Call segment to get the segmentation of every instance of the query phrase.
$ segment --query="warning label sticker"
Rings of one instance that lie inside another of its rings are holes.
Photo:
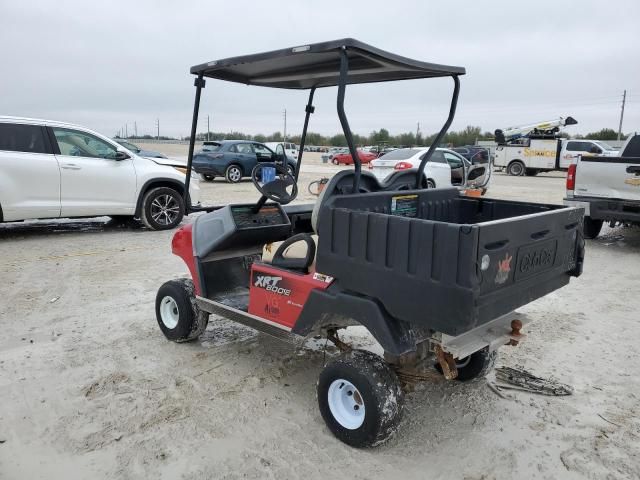
[[[391,214],[393,215],[407,217],[416,217],[418,209],[418,195],[407,195],[395,196],[391,198]]]

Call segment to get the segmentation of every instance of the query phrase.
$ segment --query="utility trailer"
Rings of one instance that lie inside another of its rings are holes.
[[[256,165],[251,178],[261,197],[254,203],[213,206],[174,234],[172,251],[186,261],[192,280],[171,280],[160,287],[156,300],[157,324],[168,339],[180,342],[196,339],[205,329],[212,313],[300,346],[310,336],[323,335],[343,353],[326,364],[316,387],[320,413],[334,436],[355,447],[376,446],[394,434],[401,418],[404,388],[416,381],[427,379],[436,366],[447,379],[469,380],[484,376],[491,368],[498,348],[506,344],[515,345],[523,339],[521,328],[530,319],[516,314],[515,309],[567,284],[570,278],[581,274],[584,255],[581,208],[577,208],[461,196],[457,189],[430,189],[423,170],[453,120],[463,68],[426,63],[394,55],[352,39],[346,39],[205,63],[191,68],[197,79],[187,180],[190,172],[200,97],[206,77],[260,86],[310,90],[296,171],[291,173],[274,161]],[[344,108],[346,85],[451,76],[454,86],[449,116],[418,169],[398,171],[381,181],[361,168]],[[354,162],[354,171],[341,171],[328,182],[314,205],[290,205],[297,192],[297,182],[315,88],[338,86],[337,110]],[[341,329],[362,324],[382,346],[384,357],[353,348],[338,337]]]

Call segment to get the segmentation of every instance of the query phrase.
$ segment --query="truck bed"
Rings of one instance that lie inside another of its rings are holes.
[[[458,335],[518,308],[567,284],[570,277],[581,275],[583,253],[582,226],[583,209],[578,208],[460,196],[456,188],[394,192],[383,192],[331,197],[320,213],[317,271],[334,277],[342,289],[377,299],[391,316],[418,326],[451,335]]]

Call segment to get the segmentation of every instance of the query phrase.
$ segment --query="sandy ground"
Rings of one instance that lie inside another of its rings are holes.
[[[155,322],[154,301],[157,288],[166,280],[187,274],[184,264],[170,253],[171,232],[152,232],[134,227],[118,227],[98,219],[69,222],[32,222],[0,227],[0,479],[117,479],[304,478],[308,480],[333,478],[474,479],[640,479],[640,316],[640,230],[607,228],[597,241],[588,241],[584,274],[568,286],[521,309],[535,319],[522,346],[502,348],[499,365],[522,366],[539,376],[552,376],[575,387],[574,396],[554,398],[516,392],[509,398],[499,398],[481,381],[464,384],[439,380],[424,384],[408,397],[399,433],[383,447],[357,451],[338,442],[325,427],[317,408],[314,387],[324,359],[319,348],[296,352],[263,335],[216,318],[198,342],[178,345],[165,340]],[[550,202],[562,201],[563,175],[551,174],[532,178],[494,177],[489,196]],[[205,202],[255,201],[258,197],[249,181],[233,186],[218,181],[202,184]],[[311,157],[302,174],[303,193],[309,181],[338,170]],[[355,329],[355,341],[375,349],[372,339]]]

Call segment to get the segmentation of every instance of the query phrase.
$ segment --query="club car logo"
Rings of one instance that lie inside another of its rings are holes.
[[[508,279],[511,268],[510,264],[513,257],[506,252],[504,260],[498,260],[498,270],[495,279],[495,283],[499,284],[503,284]]]
[[[275,276],[257,275],[255,279],[254,286],[277,294],[286,296],[290,296],[291,293],[291,289],[285,288],[279,285],[282,277]]]

